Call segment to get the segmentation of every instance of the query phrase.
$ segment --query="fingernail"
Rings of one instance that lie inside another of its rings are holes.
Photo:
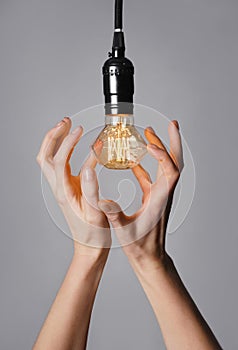
[[[72,132],[73,135],[78,133],[80,129],[81,131],[82,127],[81,126],[77,126]]]
[[[150,126],[145,129],[154,134],[155,134],[155,133],[154,129]]]
[[[103,144],[103,141],[99,139],[97,139],[94,144],[95,146],[99,146]]]
[[[91,169],[93,168],[87,167],[83,170],[83,177],[85,180],[86,181],[92,181],[94,177],[94,171]]]
[[[172,123],[177,127],[178,131],[180,128],[179,124],[177,120],[173,120]]]

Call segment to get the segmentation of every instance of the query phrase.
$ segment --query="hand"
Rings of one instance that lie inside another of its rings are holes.
[[[170,151],[168,152],[162,142],[151,127],[145,130],[145,135],[149,143],[147,146],[149,152],[159,163],[156,182],[152,183],[149,175],[141,165],[134,167],[133,171],[140,184],[143,194],[143,201],[142,206],[137,213],[129,217],[124,214],[118,204],[112,201],[99,201],[99,207],[104,212],[114,228],[126,254],[130,260],[139,260],[148,258],[152,261],[158,262],[162,262],[164,257],[166,257],[165,248],[165,242],[166,230],[174,192],[178,180],[183,167],[183,159],[181,138],[177,121],[173,121],[169,125],[168,129],[170,141]]]
[[[49,183],[56,199],[63,213],[71,231],[75,242],[75,253],[88,256],[99,257],[107,257],[108,250],[103,247],[109,248],[111,244],[111,239],[109,225],[108,221],[104,213],[99,210],[98,205],[98,184],[96,174],[94,169],[97,163],[92,152],[84,164],[78,176],[72,176],[69,160],[75,147],[82,135],[84,129],[80,126],[73,130],[70,134],[71,122],[70,118],[64,118],[61,122],[47,133],[45,137],[38,155],[37,160],[41,167],[43,172]],[[92,247],[98,247],[98,249]]]

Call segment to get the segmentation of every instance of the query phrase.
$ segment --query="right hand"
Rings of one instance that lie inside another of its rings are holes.
[[[146,145],[149,152],[159,163],[156,182],[152,183],[149,175],[141,165],[136,166],[133,171],[140,185],[143,192],[143,202],[141,207],[138,212],[131,216],[125,215],[117,203],[108,200],[99,201],[99,207],[105,214],[111,223],[126,254],[130,260],[141,259],[149,259],[158,263],[159,260],[161,263],[166,256],[165,247],[165,241],[166,231],[169,215],[171,208],[174,191],[183,167],[183,159],[181,138],[177,120],[169,123],[168,131],[170,140],[170,151],[168,152],[159,137],[157,136],[152,128],[145,129],[145,135],[150,144]]]

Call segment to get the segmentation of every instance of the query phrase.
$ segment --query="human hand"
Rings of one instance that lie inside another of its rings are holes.
[[[122,245],[124,250],[130,261],[149,259],[157,264],[162,262],[167,255],[165,251],[165,241],[166,231],[169,215],[171,208],[174,191],[183,167],[183,159],[181,138],[177,120],[169,123],[168,131],[170,140],[170,151],[168,152],[159,137],[157,136],[152,128],[145,129],[145,135],[149,143],[147,146],[149,152],[159,163],[156,181],[152,183],[149,175],[141,165],[134,167],[133,171],[140,185],[143,192],[143,202],[141,208],[133,216],[128,216],[124,214],[118,204],[112,201],[99,201],[99,207],[104,211],[112,225]]]
[[[71,122],[70,118],[66,117],[46,134],[37,157],[37,161],[41,167],[42,171],[49,183],[55,197],[63,213],[71,231],[74,240],[75,254],[100,258],[106,258],[111,244],[111,240],[109,224],[105,215],[98,207],[98,183],[96,173],[94,169],[97,163],[92,151],[77,176],[72,175],[69,161],[75,146],[79,141],[83,132],[82,126],[77,127],[70,134]]]

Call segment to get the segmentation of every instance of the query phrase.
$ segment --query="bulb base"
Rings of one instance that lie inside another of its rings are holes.
[[[106,60],[104,64],[102,69],[103,77],[103,91],[105,99],[105,114],[133,114],[133,106],[134,84],[134,68],[133,64],[129,59],[125,57],[125,52],[124,35],[122,31],[118,32],[114,32],[114,38],[112,50],[112,53],[109,53],[110,58]]]
[[[111,102],[105,103],[104,110],[105,108],[105,115],[113,116],[114,115],[133,115],[134,109],[134,104],[132,103],[126,102],[122,102],[114,101],[116,102]],[[112,99],[113,100],[117,100],[117,96],[113,96]]]

